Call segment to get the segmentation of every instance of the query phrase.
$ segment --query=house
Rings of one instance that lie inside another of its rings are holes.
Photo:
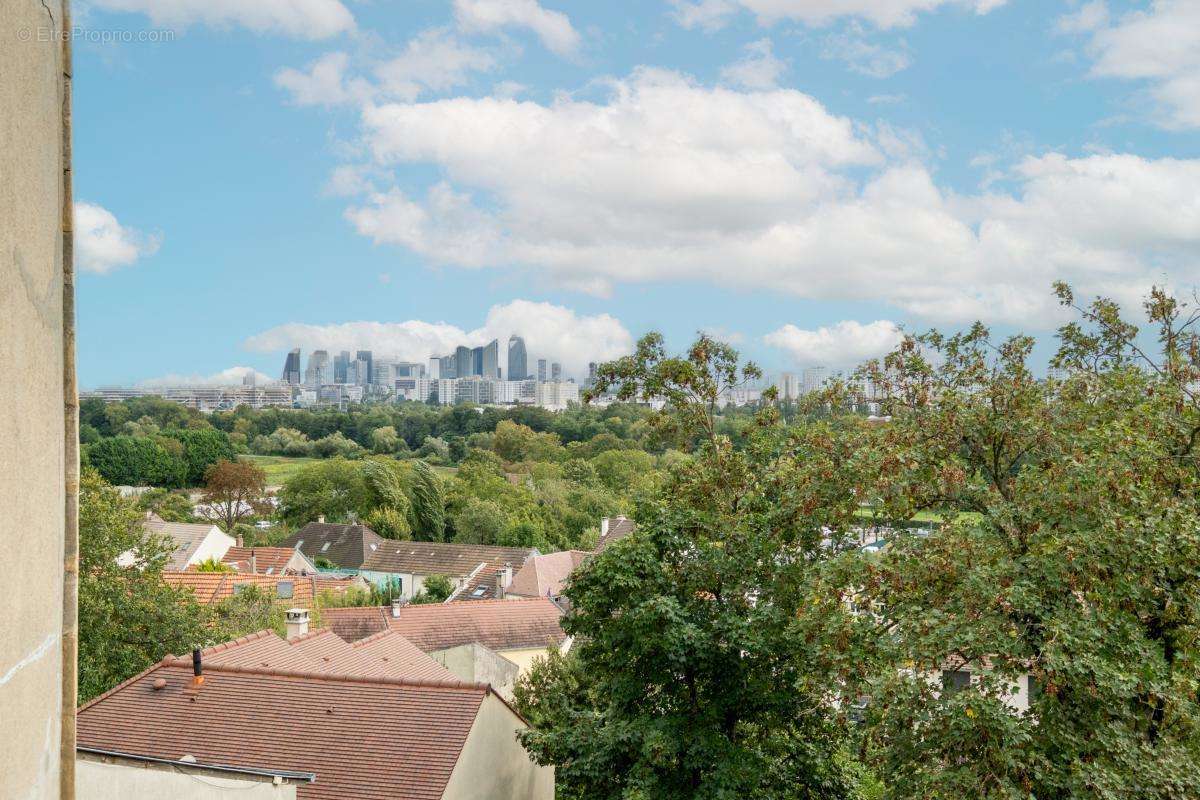
[[[504,596],[510,599],[534,597],[548,597],[557,601],[561,596],[566,581],[575,569],[583,563],[592,553],[575,550],[571,550],[533,556],[517,571]]]
[[[297,784],[297,800],[364,800],[382,798],[470,800],[553,800],[554,768],[535,765],[516,738],[527,723],[487,685],[444,680],[359,676],[268,665],[217,663],[202,651],[193,658],[169,657],[80,707],[77,717],[79,746],[151,759],[178,760],[252,770],[282,770],[313,775],[313,782]]]
[[[327,560],[337,568],[359,570],[368,556],[387,540],[367,526],[360,524],[333,524],[320,521],[307,524],[304,528],[288,537],[280,545],[302,551],[314,564],[319,559]]]
[[[457,543],[385,540],[383,544],[372,552],[362,564],[361,574],[373,583],[380,586],[398,583],[401,597],[410,599],[422,591],[426,577],[440,574],[450,579],[454,587],[451,600],[480,600],[503,596],[515,572],[525,565],[527,560],[539,552],[533,548],[519,548]]]
[[[81,746],[76,749],[75,773],[75,800],[127,800],[131,798],[172,798],[179,800],[296,800],[298,786],[315,781],[315,774],[267,768],[242,768],[223,765],[198,763],[194,758],[168,759],[134,755]]]
[[[632,533],[636,528],[636,524],[624,516],[618,516],[611,518],[601,518],[600,534],[596,550],[598,552],[602,551],[614,542],[624,538]]]
[[[523,674],[550,647],[566,652],[572,641],[561,627],[562,609],[547,597],[513,600],[454,601],[437,604],[396,604],[389,608],[330,608],[322,610],[322,620],[338,635],[351,641],[386,630],[396,631],[424,652],[432,655],[464,645],[478,644],[514,663]],[[439,659],[452,670],[449,660]]]
[[[512,661],[479,643],[474,642],[432,652],[428,656],[458,678],[468,682],[487,683],[499,694],[507,700],[512,700],[515,684],[521,673],[520,667]]]
[[[142,523],[147,532],[164,537],[175,544],[166,568],[171,571],[181,572],[199,563],[210,560],[220,561],[231,547],[235,545],[235,539],[222,532],[217,526],[207,523],[183,523],[167,522],[152,514],[148,514]],[[123,566],[133,562],[125,554],[118,560]]]
[[[356,576],[342,578],[324,577],[312,574],[306,576],[247,574],[235,572],[200,572],[192,570],[185,572],[163,572],[163,578],[168,584],[192,590],[198,602],[204,605],[214,604],[233,596],[248,586],[255,586],[273,596],[279,603],[309,609],[314,608],[321,593],[343,594],[352,587],[365,588],[366,582]]]
[[[255,547],[233,546],[227,550],[221,561],[241,573],[272,575],[312,575],[318,571],[314,563],[299,550],[293,547]]]
[[[282,638],[272,631],[265,630],[201,651],[203,664],[232,667],[267,667],[343,676],[376,677],[431,681],[454,681],[458,677],[398,633],[389,630],[355,643],[347,642],[325,627],[309,631],[309,612],[295,607],[287,612],[287,639]]]

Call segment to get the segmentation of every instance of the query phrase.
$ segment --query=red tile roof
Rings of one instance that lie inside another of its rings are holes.
[[[602,551],[614,542],[624,538],[632,533],[636,528],[635,522],[623,516],[619,516],[611,518],[605,518],[602,522],[602,533],[599,538],[597,546],[597,552]]]
[[[297,796],[306,800],[434,800],[441,797],[489,688],[455,681],[422,681],[348,678],[304,672],[210,664],[204,669],[204,684],[193,690],[190,660],[170,658],[84,705],[78,712],[78,743],[83,746],[167,759],[193,755],[199,762],[249,768],[282,769],[316,773],[316,782],[298,787]]]
[[[313,605],[315,577],[244,574],[233,572],[187,572],[163,572],[163,579],[173,586],[190,588],[200,603],[206,605],[216,603],[233,596],[236,586],[255,585],[268,593],[276,596],[279,603],[310,609]],[[281,592],[286,595],[286,585],[291,584],[291,596],[279,596]]]
[[[593,554],[583,551],[571,550],[535,556],[527,561],[523,567],[514,575],[512,582],[507,590],[508,594],[530,597],[559,596],[567,579],[575,569]]]
[[[351,646],[366,658],[384,664],[389,673],[395,672],[414,679],[429,680],[454,679],[454,674],[421,650],[404,636],[390,629],[357,641]]]
[[[567,637],[561,626],[562,610],[547,598],[513,599],[402,606],[399,617],[385,616],[389,628],[401,634],[426,653],[476,642],[494,650],[524,649],[561,645]]]
[[[222,559],[223,563],[233,566],[240,572],[244,573],[273,574],[283,574],[297,553],[296,548],[284,547],[239,547],[230,547]],[[251,567],[252,562],[255,567],[252,571]],[[311,570],[315,571],[315,564]]]
[[[325,608],[321,610],[321,622],[330,628],[341,638],[349,642],[354,642],[388,629],[387,619],[391,609],[372,606],[364,607]]]

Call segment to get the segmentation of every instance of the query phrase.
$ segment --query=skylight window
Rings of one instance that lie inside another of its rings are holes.
[[[478,587],[472,592],[472,596],[477,597],[482,597],[487,591],[486,587]]]
[[[330,542],[325,542],[321,548],[321,552],[323,552],[327,551],[331,544]]]

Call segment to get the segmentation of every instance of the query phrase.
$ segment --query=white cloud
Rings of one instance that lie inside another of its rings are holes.
[[[1060,21],[1060,29],[1069,32],[1083,32],[1090,35],[1088,50],[1094,61],[1091,71],[1092,76],[1146,81],[1149,85],[1149,97],[1155,107],[1154,114],[1158,123],[1172,129],[1200,129],[1200,4],[1194,0],[1154,0],[1147,10],[1130,12],[1113,21],[1104,3],[1092,3]]]
[[[320,39],[355,30],[354,15],[338,0],[194,0],[92,0],[92,6],[106,10],[146,14],[154,25],[182,29],[194,24],[202,24],[214,27],[240,26],[259,33],[276,33],[300,39]]]
[[[321,56],[302,71],[291,68],[280,69],[274,76],[275,84],[291,93],[293,103],[304,106],[316,105],[331,106],[367,100],[374,90],[364,79],[348,77],[349,56],[342,52],[331,52]]]
[[[466,44],[445,29],[428,29],[409,40],[400,55],[373,64],[374,80],[351,74],[351,58],[343,52],[331,52],[323,55],[303,69],[283,68],[274,75],[275,84],[290,93],[292,102],[300,106],[322,105],[363,104],[380,97],[413,100],[427,92],[442,92],[468,83],[472,73],[492,71],[498,62],[491,51]]]
[[[378,66],[375,71],[382,90],[387,94],[405,99],[413,99],[424,91],[442,91],[465,84],[472,72],[488,72],[496,67],[496,58],[491,52],[464,43],[444,29],[431,29],[423,32],[408,42],[404,52]]]
[[[517,266],[542,272],[556,285],[603,295],[614,283],[689,280],[817,298],[878,301],[933,321],[991,320],[1043,325],[1056,319],[1048,285],[1055,279],[1071,280],[1083,290],[1132,297],[1163,277],[1192,283],[1200,250],[1200,160],[1149,159],[1113,154],[1074,158],[1052,153],[1005,170],[1009,191],[961,195],[941,188],[921,161],[923,145],[884,125],[868,126],[831,114],[815,99],[794,90],[746,91],[702,86],[673,72],[642,70],[612,83],[609,98],[594,103],[563,95],[548,104],[488,97],[368,106],[363,112],[364,140],[378,170],[409,164],[432,165],[445,176],[422,196],[398,190],[371,194],[346,212],[355,229],[381,243],[400,244],[436,262],[475,268]]]
[[[763,337],[764,344],[785,350],[799,366],[851,367],[869,359],[884,355],[901,342],[904,336],[895,322],[881,319],[864,325],[851,319],[813,330],[805,330],[791,324],[787,324]]]
[[[161,377],[145,380],[138,383],[139,388],[156,389],[175,387],[197,387],[240,386],[246,374],[252,374],[256,382],[261,384],[271,382],[272,378],[250,367],[242,366],[235,366],[210,375],[193,374],[189,375],[169,374]]]
[[[914,24],[919,13],[934,11],[944,6],[955,6],[972,10],[979,14],[985,14],[1005,4],[1008,0],[671,0],[676,19],[685,27],[718,28],[739,10],[743,9],[756,15],[761,24],[768,25],[781,20],[796,21],[815,26],[826,25],[843,18],[861,19],[880,28],[908,27]]]
[[[244,345],[251,351],[273,353],[299,347],[304,350],[323,349],[332,351],[370,349],[378,356],[383,355],[424,363],[431,355],[446,355],[459,345],[477,346],[499,338],[503,354],[509,335],[518,334],[525,338],[530,359],[544,358],[562,363],[569,375],[584,375],[588,361],[610,360],[633,351],[633,337],[619,321],[608,314],[580,315],[565,307],[522,299],[490,308],[483,327],[468,331],[444,322],[432,323],[416,320],[394,323],[360,321],[326,325],[291,323],[277,326],[247,339]]]
[[[904,49],[890,48],[866,40],[861,31],[853,30],[851,32],[831,35],[825,38],[820,57],[829,60],[841,60],[853,71],[873,78],[886,78],[909,67],[912,62],[911,56]]]
[[[140,258],[151,255],[156,252],[160,244],[160,238],[142,233],[132,228],[122,226],[111,212],[98,205],[80,201],[74,205],[75,251],[78,267],[84,271],[105,274],[119,267],[131,265]]]
[[[779,78],[787,67],[787,63],[774,55],[771,40],[764,38],[746,45],[746,55],[738,61],[724,67],[720,74],[723,82],[752,89],[768,89],[776,86]]]
[[[578,50],[581,40],[579,33],[575,30],[566,14],[546,9],[535,0],[455,0],[454,8],[457,21],[463,29],[472,32],[490,32],[509,27],[527,28],[536,34],[546,48],[559,55],[570,55]]]

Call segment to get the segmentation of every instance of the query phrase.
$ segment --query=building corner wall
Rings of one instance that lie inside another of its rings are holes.
[[[70,210],[64,113],[68,110],[62,32],[65,19],[63,0],[7,0],[0,5],[0,108],[7,110],[0,117],[0,373],[5,376],[4,400],[0,409],[0,562],[19,567],[9,570],[0,595],[5,629],[0,638],[0,714],[7,736],[0,757],[0,797],[33,800],[62,797],[60,760],[64,687],[63,647],[65,535],[68,510],[68,383],[63,377],[74,365],[65,354],[64,295],[71,287],[63,276]]]

